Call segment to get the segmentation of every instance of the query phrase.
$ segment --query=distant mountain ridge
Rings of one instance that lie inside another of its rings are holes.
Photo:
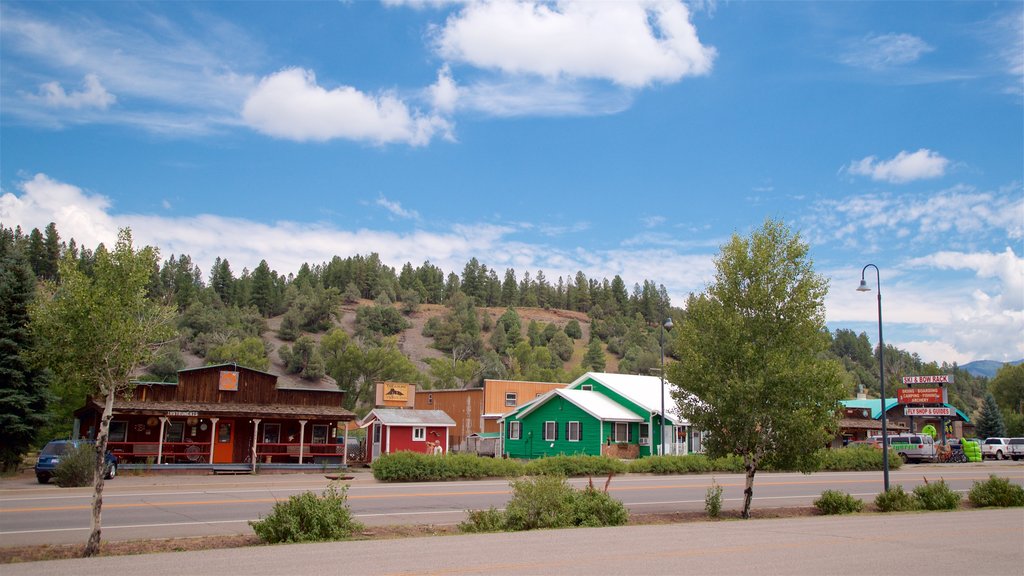
[[[1015,366],[1024,363],[1024,359],[1010,362],[1003,362],[988,360],[973,361],[969,363],[960,366],[961,369],[975,376],[981,376],[989,378],[993,378],[1002,367],[1006,364],[1014,365]]]

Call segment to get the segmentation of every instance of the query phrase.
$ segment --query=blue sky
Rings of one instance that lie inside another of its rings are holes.
[[[55,221],[62,235],[87,245],[114,240],[118,227],[131,226],[138,242],[158,245],[164,257],[187,252],[207,273],[215,257],[227,257],[236,273],[264,259],[281,274],[340,255],[378,253],[389,266],[429,261],[457,273],[472,256],[498,271],[598,278],[620,274],[629,286],[647,279],[666,286],[676,305],[711,281],[717,249],[734,233],[747,234],[770,217],[785,220],[811,244],[816,269],[832,282],[826,303],[829,326],[877,334],[875,295],[855,292],[862,266],[874,262],[881,270],[886,342],[938,361],[1024,359],[1024,3],[1014,2],[435,2],[1,3],[0,17],[0,222],[29,229]]]

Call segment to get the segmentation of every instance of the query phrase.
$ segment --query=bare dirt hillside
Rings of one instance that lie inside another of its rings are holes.
[[[430,318],[444,316],[448,309],[441,305],[428,304],[420,306],[416,313],[406,317],[411,326],[397,336],[398,347],[420,370],[425,372],[430,369],[424,360],[430,358],[445,358],[445,353],[432,347],[433,339],[422,335],[423,327]],[[579,321],[582,331],[582,337],[574,342],[574,354],[566,366],[577,366],[585,355],[590,336],[590,320],[585,313],[572,311],[536,308],[516,308],[520,317],[523,337],[525,338],[530,321],[536,321],[542,324],[553,323],[562,328],[572,319]],[[271,363],[271,372],[283,373],[284,367],[277,352],[283,344],[290,344],[278,338],[277,333],[283,317],[278,315],[267,320],[267,330],[261,335],[267,344]],[[374,305],[372,300],[364,300],[356,304],[344,304],[333,324],[352,336],[356,334],[356,310],[361,305]],[[478,313],[490,315],[493,326],[506,309],[497,306],[494,308],[478,308]],[[614,370],[618,360],[612,355],[606,355],[607,370]],[[308,334],[318,343],[324,334]],[[484,334],[485,343],[488,335]]]

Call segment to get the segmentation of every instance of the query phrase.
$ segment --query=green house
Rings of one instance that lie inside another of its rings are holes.
[[[675,401],[670,394],[671,384],[655,377],[599,373],[591,373],[583,375],[565,388],[553,390],[514,411],[504,415],[501,420],[502,453],[509,457],[526,459],[565,454],[606,455],[619,458],[638,458],[661,452],[663,430],[665,434],[665,454],[684,454],[688,452],[689,425],[678,416]],[[661,426],[662,399],[664,399],[665,425]]]

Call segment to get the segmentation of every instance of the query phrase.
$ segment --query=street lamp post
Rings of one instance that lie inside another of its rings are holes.
[[[665,367],[664,344],[664,338],[666,330],[671,330],[674,325],[670,316],[664,323],[660,332],[661,362],[661,404],[660,423],[661,429],[660,433],[661,445],[661,455],[665,455],[665,379],[664,375]]]
[[[880,288],[880,272],[877,266],[873,264],[867,264],[862,270],[862,277],[857,291],[866,292],[871,290],[865,280],[865,273],[868,267],[874,268],[876,275],[876,281],[878,309],[879,359],[880,368],[881,414],[883,465],[884,492],[889,492],[889,447],[887,429],[886,402],[884,367],[884,346],[882,326],[882,298]]]

